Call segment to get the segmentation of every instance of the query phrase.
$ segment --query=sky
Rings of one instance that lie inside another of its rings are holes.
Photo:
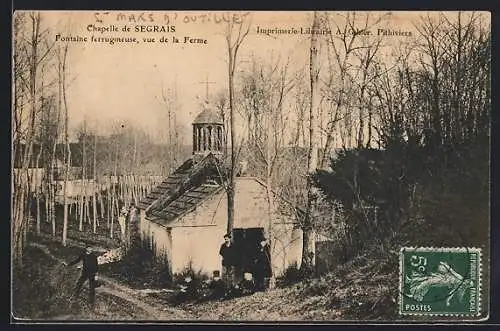
[[[68,104],[71,126],[76,127],[85,119],[90,123],[105,129],[112,123],[131,121],[154,134],[166,123],[165,106],[160,102],[161,90],[176,87],[178,99],[176,116],[179,123],[189,133],[191,122],[201,110],[201,104],[205,97],[206,85],[201,83],[208,77],[210,95],[227,88],[227,48],[224,34],[227,20],[231,20],[238,26],[241,21],[250,22],[250,31],[239,52],[237,72],[248,68],[251,55],[260,58],[290,57],[290,68],[298,70],[308,65],[310,34],[272,34],[258,33],[259,29],[304,29],[311,26],[312,12],[150,12],[123,12],[59,11],[61,12],[42,12],[43,25],[50,30],[52,39],[59,35],[56,44],[61,42],[61,38],[87,38],[87,42],[69,42],[68,73],[70,83],[68,87]],[[396,30],[416,34],[413,22],[424,13],[412,12],[394,12],[388,13],[372,12],[372,17],[387,13],[384,21],[371,29],[373,34],[377,34],[378,28]],[[139,42],[110,44],[105,42],[92,42],[91,37],[135,37]],[[385,44],[392,45],[397,40],[408,38],[403,36],[389,36],[383,39]],[[135,32],[135,29],[154,29],[155,25],[159,31],[163,27],[171,32]],[[185,37],[206,40],[206,43],[184,43]],[[359,26],[363,26],[364,13],[359,12]],[[144,42],[143,38],[155,38],[155,42]],[[338,12],[338,22],[342,21],[343,14]],[[176,44],[172,43],[173,36],[180,41]],[[167,43],[159,42],[162,37],[168,39]],[[121,31],[126,26],[130,28],[130,32]],[[101,30],[117,28],[116,32]],[[170,31],[175,26],[175,32]]]
[[[164,22],[164,13],[153,12],[159,22],[149,23],[134,23],[130,17],[134,14],[138,17],[141,12],[124,12],[128,19],[117,21],[118,13],[112,11],[106,16],[102,12],[103,23],[96,22],[94,12],[52,12],[44,14],[45,24],[52,26],[55,34],[65,37],[133,36],[140,40],[138,44],[115,44],[88,42],[70,42],[69,67],[69,75],[72,79],[68,91],[68,107],[70,111],[70,119],[73,125],[82,122],[85,117],[89,122],[99,121],[101,126],[116,120],[132,121],[147,129],[154,130],[158,127],[161,113],[165,114],[164,107],[160,101],[162,86],[165,90],[176,87],[179,105],[176,115],[179,123],[187,128],[196,115],[201,111],[201,105],[206,95],[206,84],[200,83],[208,78],[210,95],[227,88],[227,49],[224,34],[225,26],[221,23],[184,23],[181,17],[200,17],[200,13],[177,13],[178,21],[174,25],[176,30],[174,33],[150,32],[111,33],[87,32],[88,26],[107,27],[114,25],[120,29],[127,24],[133,31],[135,26],[148,25],[167,26]],[[266,57],[269,51],[287,53],[294,49],[296,65],[304,65],[306,58],[300,58],[301,53],[306,54],[307,47],[296,47],[304,42],[304,38],[289,39],[284,41],[257,34],[251,29],[248,37],[239,52],[240,65],[245,65],[251,53]],[[270,15],[258,16],[254,24],[263,25],[272,25],[279,20],[297,25],[307,21],[307,14],[282,16],[274,14]],[[185,37],[207,39],[207,44],[183,43]],[[170,42],[145,43],[141,38],[152,38],[158,40],[166,36]],[[182,43],[172,44],[170,40],[175,35]],[[220,13],[220,19],[227,17]],[[167,12],[174,17],[176,13]]]

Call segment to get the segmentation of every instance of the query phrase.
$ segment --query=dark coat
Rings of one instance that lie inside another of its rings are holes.
[[[90,275],[95,274],[97,273],[98,267],[98,262],[97,255],[94,253],[87,254],[84,252],[74,260],[73,261],[69,263],[69,266],[73,265],[81,261],[83,261],[83,266],[82,273]]]
[[[256,255],[254,259],[254,272],[253,272],[256,277],[270,277],[271,275],[270,252],[269,246],[267,244],[266,246],[258,248]]]
[[[236,251],[233,243],[229,246],[225,246],[227,245],[225,243],[221,245],[221,247],[219,253],[222,257],[222,265],[226,267],[233,266],[237,265],[236,264]]]

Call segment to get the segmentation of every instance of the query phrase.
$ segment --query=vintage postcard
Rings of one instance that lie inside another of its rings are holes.
[[[13,13],[12,74],[12,294],[11,317],[12,323],[109,321],[133,323],[142,321],[170,323],[223,321],[296,322],[471,322],[488,320],[490,308],[490,229],[491,21],[490,12],[386,11],[235,11],[17,11]]]

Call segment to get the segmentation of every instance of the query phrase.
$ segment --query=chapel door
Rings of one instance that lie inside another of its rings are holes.
[[[264,228],[249,228],[241,229],[237,228],[233,230],[233,240],[237,254],[239,258],[238,265],[239,273],[243,274],[245,272],[251,272],[252,268],[252,264],[255,257],[258,251],[260,242],[264,239]]]

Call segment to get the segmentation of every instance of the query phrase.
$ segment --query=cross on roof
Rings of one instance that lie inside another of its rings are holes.
[[[217,82],[212,82],[208,80],[208,74],[206,74],[206,76],[205,81],[199,82],[198,83],[207,85],[206,86],[206,100],[208,100],[209,90],[209,84],[214,84]]]

